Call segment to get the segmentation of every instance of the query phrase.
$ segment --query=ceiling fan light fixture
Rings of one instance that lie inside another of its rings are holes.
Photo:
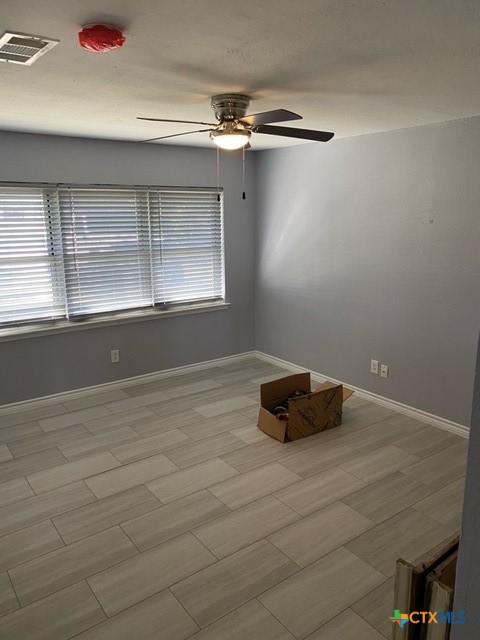
[[[210,136],[215,145],[225,150],[237,150],[243,148],[248,144],[251,133],[247,130],[238,130],[231,132],[222,131],[222,130],[220,131],[211,131]]]

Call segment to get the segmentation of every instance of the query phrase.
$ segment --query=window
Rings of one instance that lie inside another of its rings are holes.
[[[44,186],[0,186],[0,324],[64,318],[73,319],[95,314],[148,307],[162,308],[171,305],[224,299],[223,219],[222,200],[215,189],[171,189],[151,188]]]

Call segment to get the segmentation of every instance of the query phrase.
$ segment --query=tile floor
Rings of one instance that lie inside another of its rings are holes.
[[[258,385],[286,372],[265,362],[253,358],[116,390],[80,393],[61,403],[46,400],[28,409],[0,413],[0,640],[131,640],[293,640],[380,640],[389,636],[395,558],[413,559],[458,530],[460,522],[467,441],[354,396],[346,404],[341,428],[285,445],[268,438],[256,428]]]

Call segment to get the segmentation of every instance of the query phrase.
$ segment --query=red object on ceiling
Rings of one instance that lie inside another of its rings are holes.
[[[98,24],[98,25],[87,26],[82,28],[78,35],[79,42],[81,47],[89,51],[97,53],[102,53],[110,51],[123,46],[125,42],[125,37],[122,31],[113,27]]]

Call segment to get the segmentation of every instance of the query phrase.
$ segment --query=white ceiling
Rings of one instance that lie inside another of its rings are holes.
[[[1,0],[0,22],[5,30],[14,30],[61,39],[61,43],[31,67],[0,63],[0,129],[119,139],[136,140],[188,130],[196,127],[136,122],[135,115],[212,121],[208,98],[213,94],[232,91],[248,93],[253,98],[250,113],[282,107],[304,114],[304,120],[291,125],[335,131],[340,137],[425,124],[480,114],[480,3],[476,0],[224,0]],[[120,25],[126,28],[127,42],[123,49],[99,56],[80,50],[75,37],[81,25],[98,21]],[[295,140],[256,135],[252,146],[262,148],[300,143]],[[178,144],[210,145],[206,133],[178,138]]]

